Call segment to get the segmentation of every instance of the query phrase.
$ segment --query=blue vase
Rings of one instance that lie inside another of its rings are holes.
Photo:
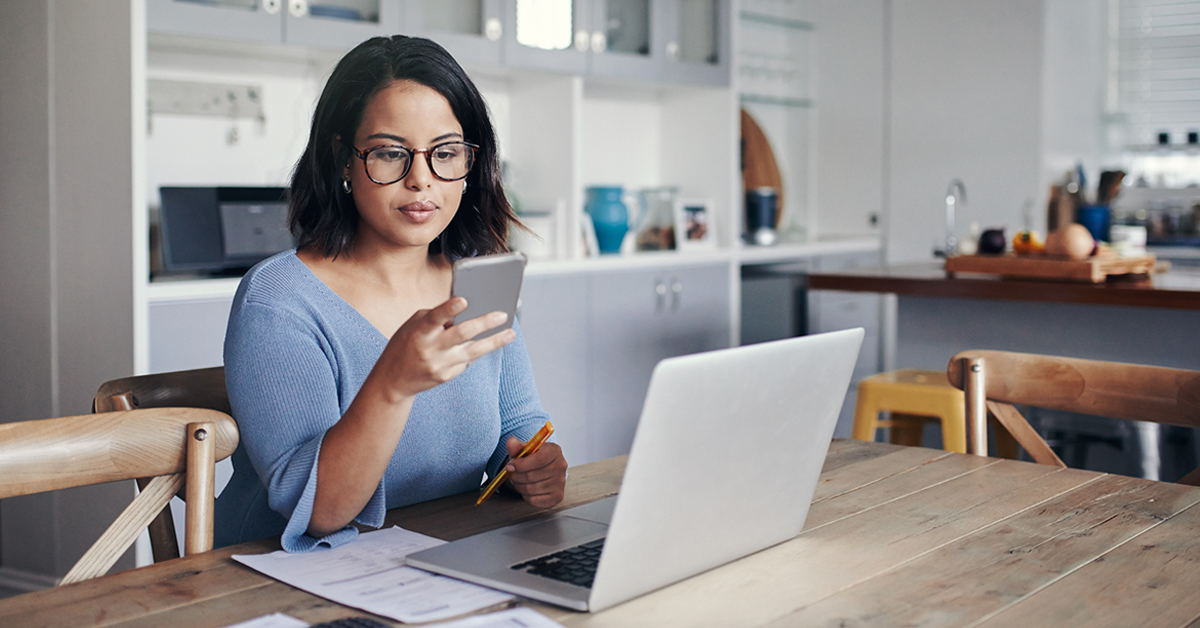
[[[595,229],[597,242],[600,253],[607,254],[619,252],[623,240],[629,228],[629,211],[622,199],[623,189],[619,186],[596,186],[587,188],[585,211],[590,215]]]

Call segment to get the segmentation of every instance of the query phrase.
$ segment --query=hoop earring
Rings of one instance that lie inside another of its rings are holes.
[[[342,184],[342,188],[345,194],[351,194],[352,190],[351,189],[351,185],[348,177],[343,178]]]
[[[466,182],[464,179],[462,193],[465,194],[468,186],[467,180]]]

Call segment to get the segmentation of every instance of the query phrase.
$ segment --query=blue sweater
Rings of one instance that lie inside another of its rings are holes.
[[[242,441],[232,457],[234,474],[216,502],[215,546],[219,547],[267,536],[282,535],[282,547],[289,552],[304,552],[321,545],[335,546],[353,539],[358,532],[352,525],[320,539],[307,535],[317,481],[317,459],[325,432],[346,412],[389,339],[322,282],[290,250],[261,262],[243,278],[233,301],[224,348],[227,390]],[[372,497],[354,521],[374,527],[382,526],[385,510],[479,488],[484,473],[493,474],[506,454],[504,443],[510,435],[527,441],[548,418],[539,402],[525,345],[518,328],[516,341],[477,360],[455,379],[417,395],[397,449]]]

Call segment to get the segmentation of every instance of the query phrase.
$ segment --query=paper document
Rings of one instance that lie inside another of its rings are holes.
[[[430,628],[564,628],[561,624],[527,607],[520,607],[490,614],[473,616],[461,620],[442,623]]]
[[[282,613],[271,613],[273,614],[263,616],[228,626],[224,628],[307,628],[311,625],[306,622]]]
[[[511,600],[511,595],[405,566],[405,557],[410,553],[443,544],[443,541],[397,527],[362,533],[353,541],[333,549],[319,549],[303,554],[289,554],[281,550],[269,554],[251,555],[234,555],[233,559],[277,580],[335,602],[406,622],[426,622],[447,618]]]

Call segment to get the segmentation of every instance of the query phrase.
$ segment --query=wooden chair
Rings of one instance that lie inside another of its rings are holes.
[[[967,453],[987,455],[986,419],[989,413],[997,419],[1037,463],[1066,467],[1062,461],[1012,404],[1018,404],[1128,420],[1137,420],[1196,428],[1200,426],[1200,372],[1150,366],[998,351],[970,350],[955,355],[948,364],[947,375],[952,385],[964,391],[967,422]],[[1178,481],[1183,484],[1200,485],[1200,468]]]
[[[188,499],[185,548],[188,554],[211,550],[213,541],[214,464],[234,452],[240,437],[231,416],[211,410],[192,408],[166,408],[115,412],[0,424],[0,498],[145,477],[153,479],[59,583],[66,584],[105,574],[172,497],[185,485]]]
[[[92,405],[95,412],[106,412],[137,409],[172,407],[205,408],[232,415],[226,391],[223,366],[192,370],[161,373],[117,379],[101,384]],[[150,538],[154,562],[159,562],[180,557],[173,516],[169,506],[164,506],[159,515],[147,526]],[[138,478],[139,489],[143,489],[150,479]]]

